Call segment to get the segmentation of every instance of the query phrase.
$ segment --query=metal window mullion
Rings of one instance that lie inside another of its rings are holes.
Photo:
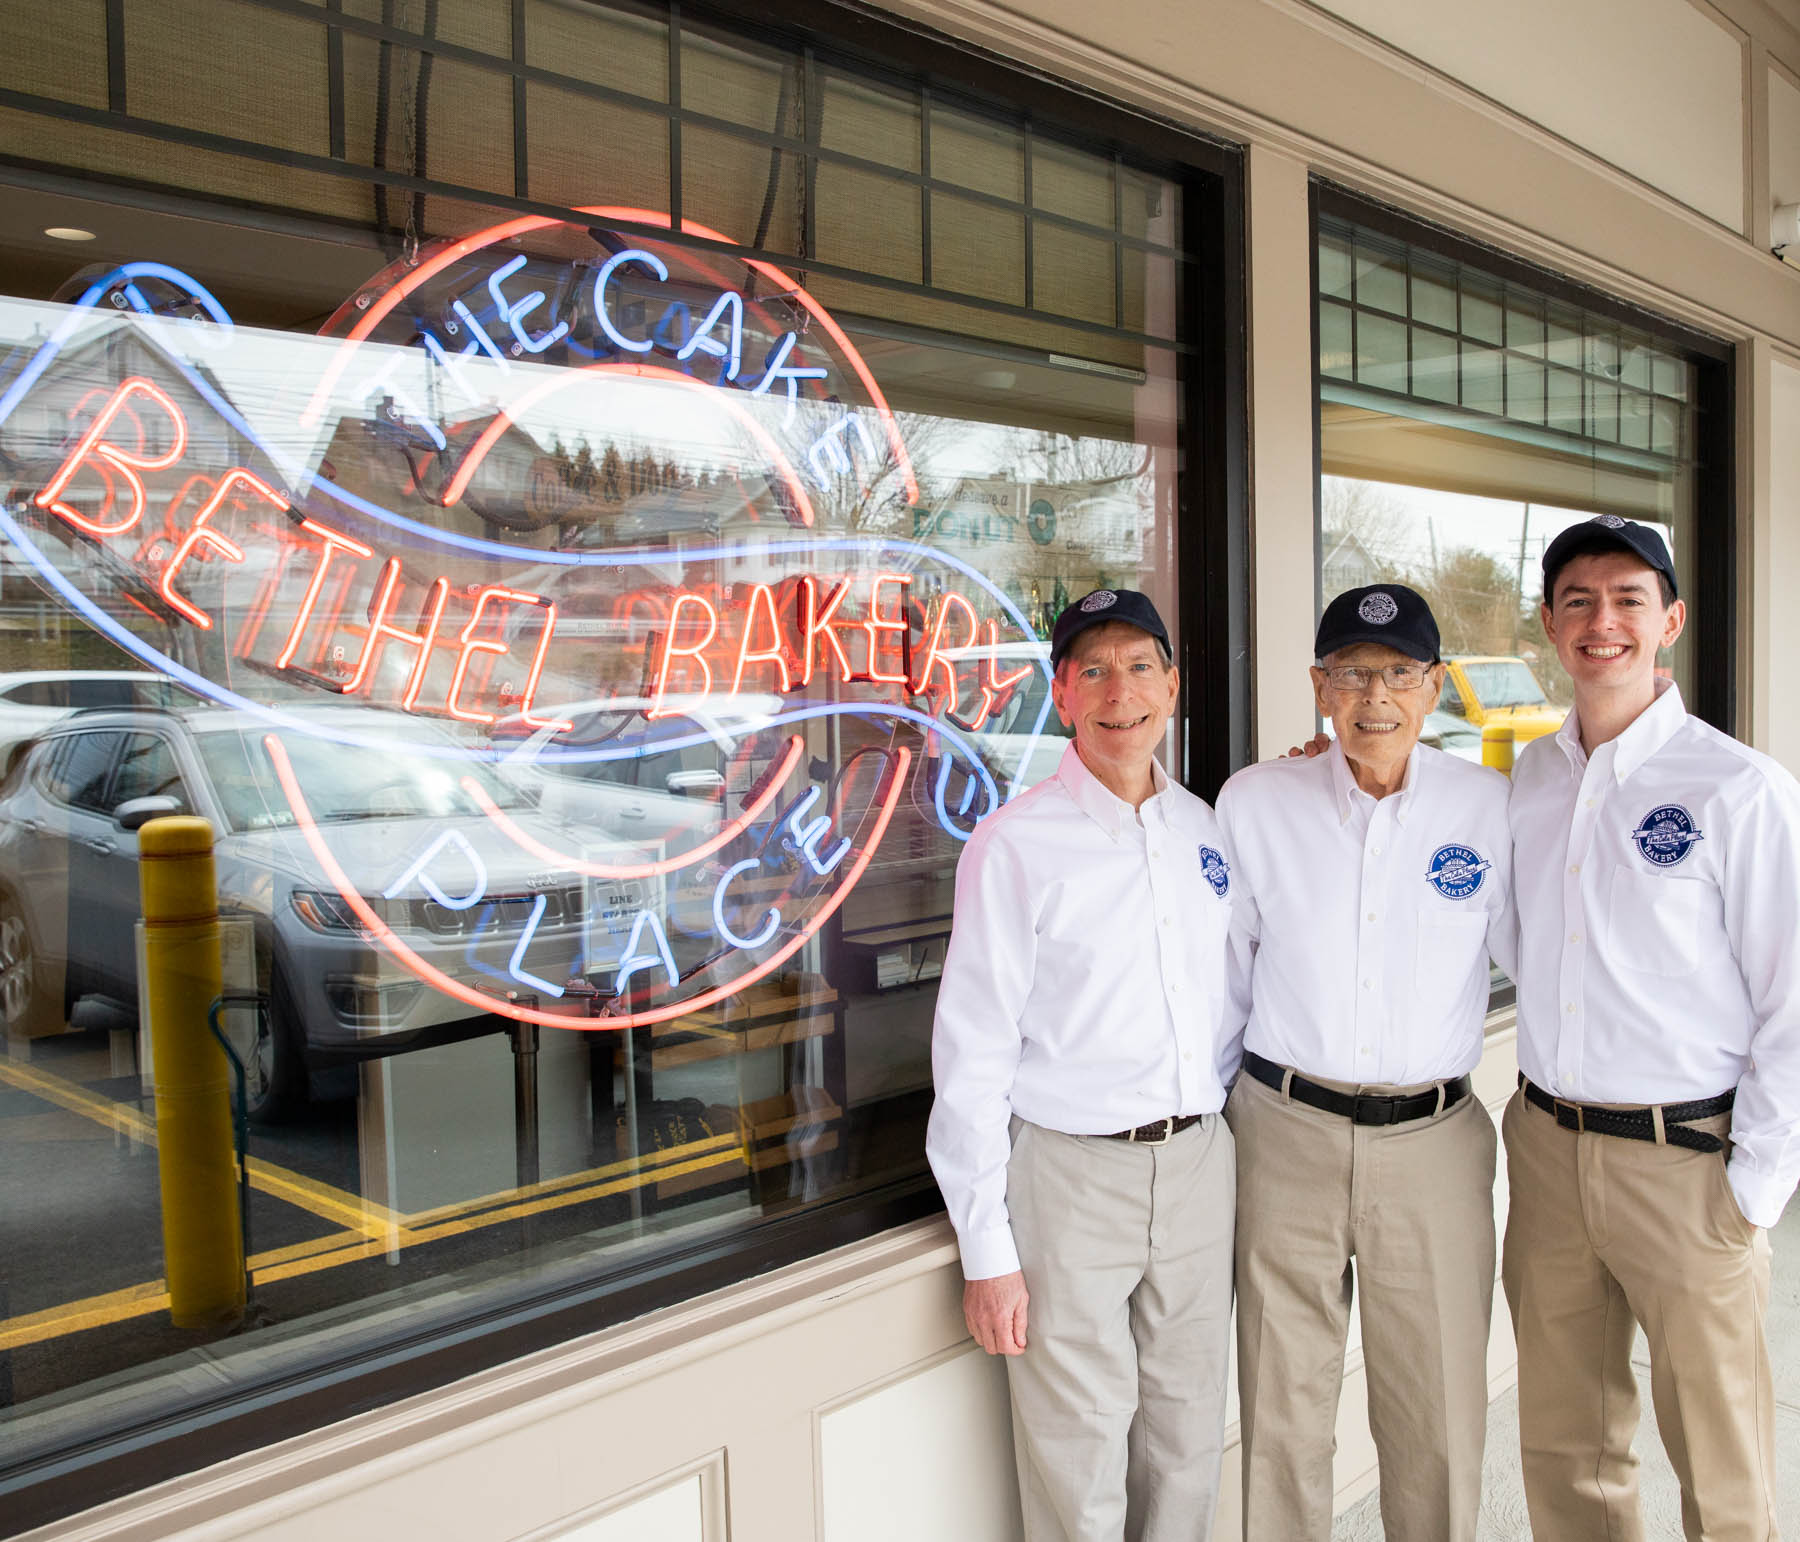
[[[1024,309],[1030,311],[1035,310],[1035,256],[1034,245],[1035,215],[1032,207],[1033,184],[1034,136],[1030,123],[1021,126],[1021,143],[1023,159],[1023,277]]]
[[[332,160],[343,160],[347,154],[343,36],[341,26],[335,21],[327,21],[326,29],[329,140],[329,149]],[[326,10],[332,16],[341,18],[342,0],[326,0]]]
[[[1122,329],[1124,325],[1124,251],[1120,241],[1123,236],[1123,157],[1115,151],[1112,164],[1113,182],[1113,234],[1112,249],[1114,276],[1114,325]]]
[[[514,69],[511,82],[513,125],[513,176],[515,197],[524,198],[529,197],[529,140],[527,106],[527,84],[523,73],[527,55],[525,0],[511,0],[511,46]]]
[[[106,0],[105,12],[106,34],[108,108],[112,113],[123,114],[127,112],[124,0]]]
[[[931,112],[931,96],[928,88],[920,88],[918,94],[920,117],[920,167],[922,182],[919,190],[921,230],[921,282],[929,288],[933,283],[932,242],[932,202],[930,124]]]
[[[667,85],[670,111],[668,121],[668,193],[670,230],[678,232],[682,229],[684,214],[683,159],[683,113],[681,67],[683,44],[679,3],[671,3],[668,12],[668,52]]]

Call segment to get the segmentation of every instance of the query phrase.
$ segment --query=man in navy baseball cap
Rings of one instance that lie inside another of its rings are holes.
[[[1610,514],[1603,514],[1564,529],[1547,545],[1542,558],[1545,604],[1552,602],[1556,578],[1569,562],[1579,556],[1618,550],[1634,555],[1657,574],[1665,609],[1679,597],[1675,572],[1666,544],[1655,528]]]
[[[1361,643],[1389,647],[1427,665],[1439,663],[1441,642],[1438,626],[1425,599],[1414,590],[1398,583],[1383,583],[1349,590],[1333,599],[1326,607],[1315,636],[1315,658],[1322,662],[1334,653]]]
[[[1052,633],[1050,661],[1053,669],[1059,666],[1076,637],[1094,626],[1112,623],[1124,623],[1148,634],[1158,643],[1165,659],[1172,661],[1172,651],[1166,628],[1153,603],[1141,592],[1129,589],[1097,589],[1068,605],[1055,622]]]

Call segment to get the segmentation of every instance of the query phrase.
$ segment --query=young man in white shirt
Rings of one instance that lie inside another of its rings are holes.
[[[1481,1055],[1491,952],[1509,967],[1513,942],[1505,778],[1417,743],[1442,686],[1438,628],[1424,599],[1402,584],[1376,584],[1334,598],[1318,625],[1312,679],[1319,711],[1333,722],[1334,742],[1318,757],[1252,765],[1229,780],[1217,803],[1234,881],[1234,940],[1248,992],[1243,1069],[1226,1110],[1238,1153],[1237,1293],[1245,1538],[1250,1542],[1326,1542],[1331,1532],[1335,1430],[1352,1296],[1359,1295],[1370,1423],[1379,1455],[1382,1517],[1388,1542],[1472,1542],[1476,1530],[1487,1403],[1486,1355],[1495,1269],[1493,1124],[1469,1083]]]
[[[1638,1389],[1630,1358],[1638,1324],[1647,1335],[1658,1428],[1681,1484],[1684,1532],[1691,1539],[1775,1538],[1773,1398],[1765,1322],[1771,1262],[1767,1237],[1800,1176],[1800,785],[1773,761],[1687,714],[1673,681],[1656,674],[1658,650],[1674,644],[1686,620],[1667,549],[1654,529],[1605,514],[1561,533],[1544,553],[1545,629],[1574,685],[1574,708],[1559,733],[1532,743],[1517,762],[1510,808],[1520,928],[1519,1053],[1522,1086],[1503,1118],[1511,1196],[1502,1273],[1518,1339],[1521,1444],[1529,1515],[1538,1538],[1637,1542],[1644,1536],[1631,1443],[1638,1419]]]
[[[1133,590],[1097,590],[1066,608],[1052,632],[1053,701],[1075,736],[1056,773],[980,824],[959,861],[954,924],[932,1038],[936,1096],[926,1147],[961,1248],[968,1329],[984,1350],[1007,1357],[1026,1538],[1040,1542],[1202,1542],[1211,1534],[1222,1448],[1231,1298],[1235,1171],[1231,1136],[1220,1115],[1237,1048],[1223,1033],[1231,880],[1212,810],[1170,779],[1154,759],[1179,694],[1165,627],[1149,599]]]

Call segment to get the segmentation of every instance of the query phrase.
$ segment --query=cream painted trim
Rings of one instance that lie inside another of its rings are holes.
[[[1771,248],[1771,163],[1769,141],[1769,57],[1764,46],[1753,38],[1745,48],[1742,86],[1745,184],[1744,195],[1744,229],[1749,240],[1759,251]]]
[[[1683,294],[1647,280],[1605,258],[1571,246],[1474,205],[1466,199],[1350,155],[1278,121],[987,0],[882,0],[883,8],[1195,131],[1267,147],[1302,161],[1320,175],[1607,290],[1631,302],[1727,340],[1740,341],[1761,329]],[[1300,0],[1257,0],[1267,8],[1295,20],[1470,109],[1477,111],[1589,174],[1653,206],[1655,217],[1676,220],[1714,241],[1729,241],[1731,258],[1782,264],[1766,252],[1759,254],[1716,222],[1481,96]]]
[[[1772,671],[1772,606],[1776,575],[1773,571],[1772,400],[1774,351],[1766,340],[1757,337],[1738,351],[1736,389],[1741,415],[1736,436],[1740,518],[1737,559],[1740,614],[1737,665],[1739,681],[1737,735],[1747,743],[1767,748],[1773,726]]]
[[[701,1487],[702,1536],[705,1542],[729,1542],[727,1491],[726,1450],[720,1448],[686,1464],[638,1484],[595,1505],[566,1516],[511,1541],[516,1542],[555,1542],[582,1525],[605,1518],[698,1475]]]
[[[230,1520],[236,1535],[248,1534],[244,1519],[266,1505],[271,1519],[294,1513],[297,1491],[306,1487],[313,1504],[373,1487],[386,1477],[399,1477],[431,1460],[475,1449],[496,1435],[515,1431],[592,1400],[600,1390],[615,1392],[819,1314],[823,1310],[957,1264],[959,1254],[947,1219],[923,1220],[470,1377],[127,1496],[29,1534],[32,1542],[153,1542],[179,1529]]]

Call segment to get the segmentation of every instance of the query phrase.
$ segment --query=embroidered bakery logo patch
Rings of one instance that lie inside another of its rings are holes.
[[[1385,625],[1393,621],[1398,613],[1398,603],[1391,594],[1383,591],[1375,591],[1365,596],[1358,605],[1358,614],[1365,622],[1375,625]]]
[[[1615,529],[1623,527],[1627,522],[1619,516],[1610,514],[1602,514],[1594,517],[1591,522],[1602,527]]]
[[[1450,844],[1441,847],[1433,854],[1425,877],[1439,893],[1453,900],[1468,899],[1481,888],[1492,863],[1481,858],[1475,850],[1464,845]]]
[[[1223,897],[1227,895],[1230,884],[1228,864],[1217,850],[1202,844],[1199,848],[1199,856],[1205,876],[1218,896]]]
[[[1676,865],[1687,857],[1693,844],[1703,838],[1688,811],[1679,805],[1665,805],[1652,810],[1631,833],[1631,838],[1644,858],[1654,864],[1665,867]]]
[[[1080,610],[1085,613],[1095,613],[1111,607],[1117,602],[1117,596],[1113,591],[1099,590],[1089,595],[1080,602]]]

